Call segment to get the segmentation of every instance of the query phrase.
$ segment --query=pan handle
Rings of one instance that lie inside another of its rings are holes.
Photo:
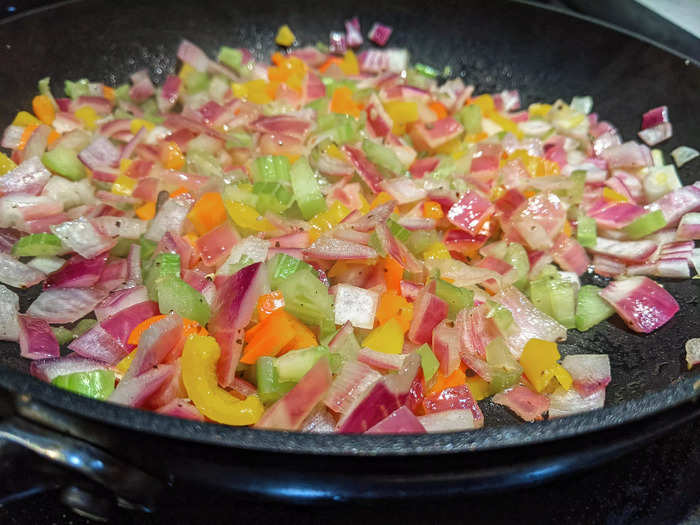
[[[157,496],[163,488],[163,484],[157,479],[111,455],[89,443],[46,428],[15,415],[0,421],[0,440],[6,440],[27,449],[56,464],[80,473],[117,496],[120,505],[147,511],[152,510]]]

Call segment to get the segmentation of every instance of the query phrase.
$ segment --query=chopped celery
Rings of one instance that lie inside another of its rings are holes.
[[[52,327],[52,331],[57,340],[58,344],[62,347],[73,340],[73,332],[70,330],[62,326],[55,326],[57,327]]]
[[[58,237],[50,233],[38,233],[25,236],[19,239],[14,245],[12,249],[12,254],[19,257],[28,256],[37,256],[42,257],[58,255],[66,252],[66,250]]]
[[[595,247],[597,240],[597,224],[594,218],[586,216],[582,216],[578,219],[577,226],[577,239],[580,245],[587,248]]]
[[[328,320],[322,320],[319,326],[319,342],[323,345],[327,346],[339,331],[336,327],[334,321]]]
[[[368,139],[364,139],[362,143],[362,149],[369,160],[380,168],[380,171],[387,172],[395,175],[401,173],[404,169],[402,164],[395,152],[391,149]]]
[[[60,388],[85,396],[97,399],[104,400],[113,392],[115,381],[115,373],[110,370],[95,370],[86,372],[77,372],[65,375],[59,376],[53,379],[52,384]]]
[[[473,306],[474,292],[468,289],[456,286],[438,277],[435,281],[435,295],[446,302],[448,305],[448,318],[454,320],[458,313],[465,308],[470,308]]]
[[[571,204],[577,204],[581,202],[583,195],[585,186],[586,174],[585,170],[576,170],[570,175],[569,180],[570,185],[566,192],[565,199],[566,197]]]
[[[623,228],[626,233],[633,239],[639,239],[657,231],[665,226],[667,222],[662,211],[660,210],[655,210],[639,217],[631,223]]]
[[[530,267],[529,259],[525,249],[520,243],[511,243],[507,245],[503,260],[515,268],[517,275],[517,280],[513,283],[516,287],[522,290],[527,286]]]
[[[482,132],[482,114],[480,106],[476,104],[470,104],[460,109],[457,113],[457,118],[463,126],[467,134],[474,134]]]
[[[328,113],[319,116],[315,133],[332,132],[329,137],[337,144],[343,144],[357,140],[357,134],[362,125],[359,120],[344,114]]]
[[[539,278],[530,282],[529,291],[529,297],[534,306],[543,312],[552,317],[552,309],[549,288],[549,278]]]
[[[253,179],[255,183],[266,182],[281,183],[290,181],[289,171],[290,167],[289,159],[285,156],[279,155],[258,156],[253,165]]]
[[[333,355],[338,355],[343,362],[356,360],[361,347],[355,335],[354,331],[349,331],[340,336],[340,340],[334,342],[334,347],[331,351]]]
[[[248,133],[244,131],[239,130],[231,132],[227,135],[226,149],[238,148],[250,148],[253,143],[252,136]]]
[[[593,107],[593,101],[592,97],[588,96],[573,96],[570,106],[573,110],[580,112],[578,113],[589,114]]]
[[[280,382],[278,375],[275,357],[263,356],[258,359],[255,366],[256,374],[256,380],[258,395],[264,404],[269,404],[275,402],[295,386],[295,382]]]
[[[322,320],[334,320],[333,307],[333,299],[327,288],[312,271],[297,271],[279,284],[279,288],[285,299],[285,309],[308,325],[319,325]]]
[[[326,202],[318,183],[306,157],[301,157],[291,167],[289,174],[295,199],[304,219],[308,220],[317,214],[326,210]]]
[[[236,262],[229,265],[226,272],[227,275],[232,275],[236,273],[240,270],[255,263],[256,261],[247,255],[243,254],[240,259]]]
[[[283,281],[299,270],[304,269],[309,271],[313,271],[312,267],[307,263],[289,255],[284,253],[278,253],[268,261],[268,272],[271,289],[278,289],[282,281]]]
[[[548,282],[549,287],[550,303],[554,319],[567,328],[574,328],[576,324],[575,320],[576,298],[576,287],[572,283],[558,279],[553,279]]]
[[[46,96],[53,97],[50,88],[50,77],[45,77],[41,79],[40,79],[38,83],[38,89],[40,93],[41,94]]]
[[[161,314],[167,314],[172,311],[185,318],[194,320],[204,327],[209,320],[211,313],[209,305],[203,295],[197,290],[179,278],[170,276],[158,280],[156,285],[159,308]]]
[[[84,166],[77,156],[76,151],[60,146],[58,146],[53,149],[43,154],[41,158],[42,163],[50,170],[70,180],[75,181],[84,178],[86,174]]]
[[[432,79],[426,76],[415,68],[408,68],[406,72],[405,84],[427,90],[430,89],[431,85]]]
[[[88,96],[90,91],[89,86],[89,81],[86,79],[82,79],[75,82],[66,80],[64,85],[64,89],[67,96],[74,100],[81,96]]]
[[[165,253],[158,254],[146,273],[144,283],[148,291],[149,299],[156,301],[158,300],[158,292],[157,285],[160,280],[173,277],[179,278],[181,269],[180,262],[180,258],[179,254]]]
[[[238,73],[242,65],[243,54],[241,50],[232,48],[226,46],[222,46],[219,51],[217,58],[219,62],[227,66]]]
[[[278,374],[279,382],[285,382],[290,381],[297,382],[312,368],[321,357],[329,356],[330,352],[327,347],[321,345],[304,349],[291,351],[277,358],[275,363]]]
[[[97,319],[81,319],[73,329],[72,332],[73,336],[78,337],[82,335],[94,327],[97,323]]]
[[[486,347],[486,360],[489,366],[489,370],[491,377],[491,381],[489,385],[490,393],[493,394],[504,390],[518,383],[522,373],[522,368],[513,356],[502,338],[499,337],[492,340]]]
[[[213,154],[204,151],[188,149],[186,157],[186,168],[188,172],[210,177],[215,176],[219,177],[224,173],[219,162]]]
[[[511,311],[505,307],[497,303],[491,301],[487,301],[491,308],[485,317],[493,319],[501,334],[507,334],[513,326],[513,317]]]
[[[164,118],[160,114],[155,99],[151,98],[142,103],[141,108],[143,110],[144,114],[143,118],[155,124],[161,124],[164,122]]]
[[[123,258],[127,257],[130,250],[131,245],[137,242],[133,239],[119,238],[116,245],[109,252],[111,256]]]
[[[414,255],[419,256],[438,241],[441,241],[437,231],[431,230],[417,230],[410,233],[405,243],[406,246]]]
[[[329,99],[326,97],[322,97],[308,103],[303,107],[313,109],[319,116],[319,118],[327,114],[329,105]]]
[[[140,249],[140,254],[142,263],[151,259],[154,253],[158,243],[154,241],[147,239],[142,235],[139,239]]]
[[[253,192],[257,197],[256,209],[263,214],[269,211],[276,213],[281,213],[288,209],[294,202],[294,196],[291,189],[282,183],[272,182],[256,182],[253,186]]]
[[[187,93],[191,95],[202,92],[208,89],[209,83],[209,77],[206,72],[192,71],[184,80],[184,86]]]
[[[615,312],[614,308],[599,296],[599,291],[603,289],[592,285],[584,285],[579,289],[575,317],[576,330],[585,331],[596,325],[609,317]]]
[[[436,78],[440,75],[439,71],[432,67],[421,63],[416,63],[414,67],[417,72],[427,77],[432,79]]]
[[[425,381],[429,381],[435,374],[439,368],[439,362],[429,345],[424,344],[415,351],[421,358],[421,365]]]
[[[387,257],[387,252],[383,244],[380,240],[375,230],[370,235],[368,245],[375,250],[380,257]]]
[[[116,99],[125,101],[129,101],[129,96],[130,86],[127,84],[121,84],[115,88],[115,95]],[[115,118],[122,118],[124,117],[119,117],[115,112]],[[125,117],[128,118],[130,117]]]
[[[387,221],[387,225],[392,234],[395,238],[403,243],[405,243],[409,236],[411,232],[402,226],[397,222],[390,217]]]
[[[227,184],[223,193],[224,199],[245,204],[252,207],[256,207],[258,197],[252,192],[253,186],[247,183],[243,183],[239,184]]]
[[[438,180],[443,180],[448,178],[455,174],[457,170],[457,164],[453,158],[448,156],[441,159],[437,167],[430,175],[433,179]]]

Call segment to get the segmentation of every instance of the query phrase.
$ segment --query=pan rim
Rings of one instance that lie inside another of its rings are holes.
[[[61,390],[16,370],[0,365],[0,385],[19,395],[29,395],[41,402],[90,420],[169,438],[185,440],[197,443],[264,452],[319,455],[352,456],[401,456],[483,452],[544,443],[582,436],[589,433],[632,424],[642,419],[681,405],[694,402],[700,397],[700,374],[696,371],[684,374],[661,390],[591,412],[535,423],[487,427],[474,431],[419,435],[342,435],[268,431],[175,419],[158,414],[94,400]],[[510,0],[515,3],[564,15],[611,30],[659,49],[700,68],[700,60],[686,55],[637,33],[597,19],[551,6],[537,5],[527,0]],[[27,11],[0,21],[0,27],[19,21],[31,15],[78,3],[86,0],[67,0]]]

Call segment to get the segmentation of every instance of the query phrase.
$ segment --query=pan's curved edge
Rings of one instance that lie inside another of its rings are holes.
[[[176,439],[185,439],[199,443],[256,451],[339,456],[385,456],[430,455],[457,453],[475,453],[550,442],[627,425],[675,407],[698,402],[700,398],[700,372],[687,375],[660,391],[610,407],[558,419],[496,427],[485,427],[474,431],[416,435],[348,435],[266,431],[179,419],[87,398],[60,389],[15,370],[0,370],[0,385],[17,394],[32,397],[55,408],[73,413],[90,420],[119,427]],[[91,415],[98,407],[100,418]]]

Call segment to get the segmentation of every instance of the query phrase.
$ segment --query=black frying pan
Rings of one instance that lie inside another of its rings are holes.
[[[679,57],[639,40],[582,19],[526,5],[491,1],[427,4],[420,2],[353,2],[352,8],[313,0],[290,3],[194,1],[180,2],[97,1],[69,2],[0,23],[0,121],[9,122],[15,112],[30,105],[38,79],[49,74],[56,92],[65,80],[87,77],[114,85],[125,81],[130,73],[146,66],[158,82],[175,69],[175,50],[182,37],[195,42],[212,56],[221,44],[250,47],[260,60],[270,54],[276,29],[287,22],[303,44],[327,40],[329,30],[343,28],[343,19],[358,14],[366,30],[375,19],[395,27],[390,45],[409,48],[414,60],[438,66],[448,65],[480,93],[518,87],[525,106],[534,101],[568,100],[575,95],[593,95],[596,112],[619,127],[625,139],[635,138],[643,111],[662,104],[668,105],[675,135],[661,147],[667,154],[678,145],[700,146],[700,69],[696,60]],[[346,489],[345,496],[387,495],[392,485],[410,494],[407,472],[411,470],[416,492],[429,492],[425,483],[453,480],[449,490],[478,490],[539,480],[572,467],[570,451],[575,449],[577,466],[601,460],[698,413],[694,385],[700,374],[685,370],[684,341],[700,335],[697,280],[664,282],[681,306],[680,312],[659,331],[647,336],[633,333],[616,318],[582,334],[571,330],[561,353],[609,353],[613,373],[604,409],[558,420],[524,424],[502,407],[482,401],[487,426],[479,431],[423,436],[349,436],[267,432],[186,421],[90,400],[56,389],[29,376],[15,344],[0,344],[0,385],[12,393],[29,394],[18,401],[25,416],[95,442],[159,474],[175,475],[162,450],[167,446],[168,456],[197,456],[220,469],[231,467],[224,458],[235,458],[236,466],[256,464],[245,475],[259,474],[259,486],[251,487],[227,478],[233,488],[282,495],[296,473],[306,469],[305,485],[329,482],[299,458],[323,454],[328,469],[341,469],[346,456],[382,470],[384,478],[361,481],[374,489]],[[698,179],[700,160],[679,170],[685,184]],[[198,470],[178,465],[178,476],[193,478]],[[334,497],[329,489],[307,497]],[[409,462],[391,461],[395,456],[413,456]],[[120,446],[126,442],[138,443],[138,451]],[[285,464],[286,475],[269,477]],[[511,483],[499,483],[505,472]],[[552,459],[544,467],[539,458]]]

